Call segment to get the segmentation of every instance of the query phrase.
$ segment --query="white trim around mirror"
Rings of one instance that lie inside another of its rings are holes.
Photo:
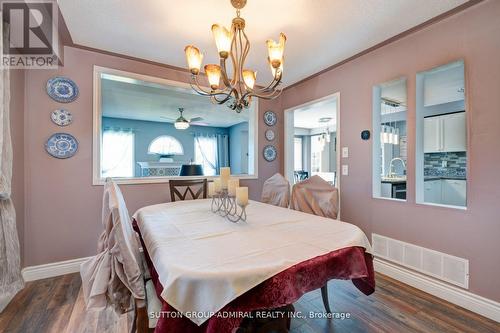
[[[130,72],[98,66],[94,66],[93,73],[93,121],[92,164],[92,185],[104,185],[105,179],[101,177],[101,133],[102,125],[101,96],[101,74],[108,74],[126,77],[131,79],[176,87],[187,92],[191,92],[192,90],[189,84],[182,82]],[[248,169],[250,174],[235,175],[234,177],[240,179],[258,179],[258,127],[259,103],[258,99],[254,99],[252,103],[255,103],[253,114],[249,119],[249,130],[249,139],[249,164]],[[114,178],[114,181],[119,184],[137,184],[160,183],[167,183],[172,179],[205,179],[212,180],[219,176],[188,176],[178,177],[166,176],[164,177],[144,177]]]

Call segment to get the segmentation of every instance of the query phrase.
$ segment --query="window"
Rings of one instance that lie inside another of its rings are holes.
[[[303,141],[301,137],[295,137],[294,140],[294,171],[300,171],[304,170],[302,162],[303,158],[302,147]]]
[[[167,155],[184,155],[183,146],[178,140],[171,136],[164,135],[156,138],[150,143],[148,150],[148,154],[156,154],[164,156]]]
[[[323,149],[324,146],[321,143],[321,136],[319,135],[315,135],[311,136],[311,172],[321,172],[321,165],[322,157],[321,157]]]
[[[217,174],[218,167],[217,166],[218,163],[217,136],[195,136],[195,163],[202,165],[204,176],[212,176]]]
[[[129,130],[112,130],[106,129],[103,131],[102,144],[102,178],[111,177],[134,177],[134,133]]]

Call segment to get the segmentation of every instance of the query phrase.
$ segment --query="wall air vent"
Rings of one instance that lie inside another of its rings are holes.
[[[372,234],[372,244],[375,257],[377,257],[403,266],[463,288],[468,289],[469,279],[469,264],[468,260],[418,246],[376,234]]]

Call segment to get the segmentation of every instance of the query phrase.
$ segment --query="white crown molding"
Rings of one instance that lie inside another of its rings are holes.
[[[388,262],[378,258],[374,258],[374,265],[375,271],[388,276],[399,281],[421,290],[478,314],[498,322],[500,322],[500,303],[472,293],[463,289],[447,284],[422,274]]]
[[[25,267],[22,271],[23,278],[26,282],[38,280],[67,274],[79,272],[80,270],[80,265],[91,257],[85,257],[81,258],[63,261],[57,262],[41,265]]]

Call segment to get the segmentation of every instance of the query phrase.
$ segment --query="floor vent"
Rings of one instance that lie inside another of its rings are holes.
[[[468,260],[425,248],[376,234],[372,234],[372,243],[375,256],[398,264],[466,289],[468,289],[469,279],[469,264]]]

